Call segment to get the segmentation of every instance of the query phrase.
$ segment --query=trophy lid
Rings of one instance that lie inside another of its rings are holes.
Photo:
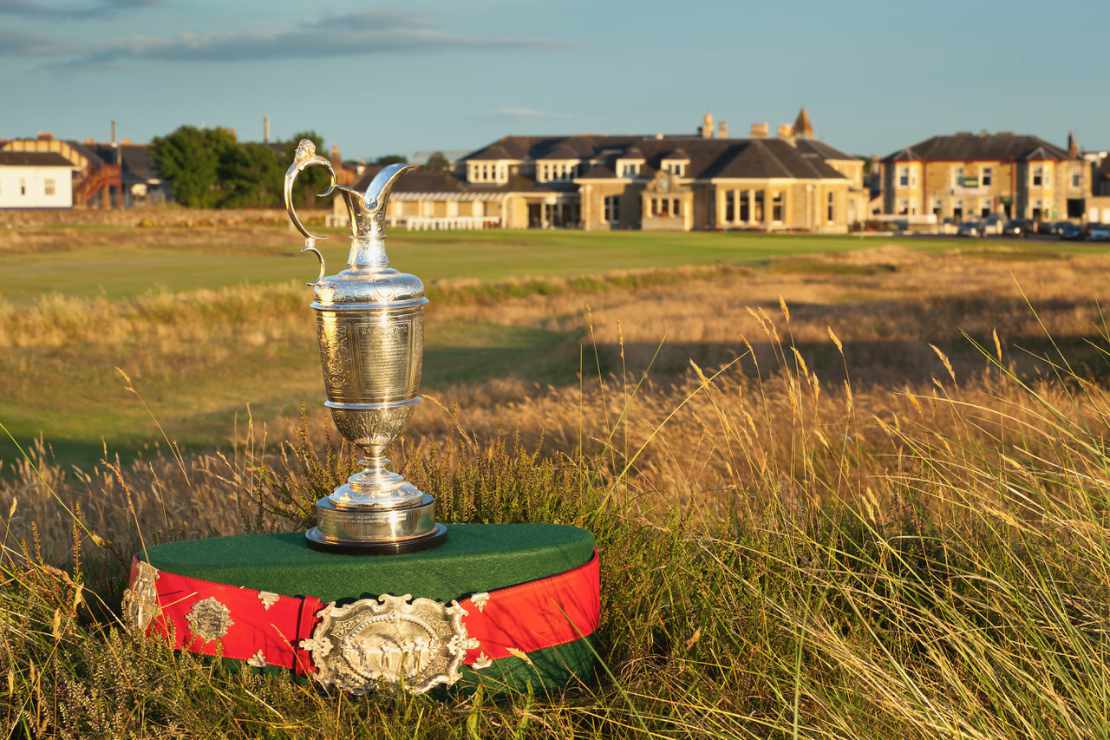
[[[421,305],[427,302],[423,282],[414,275],[400,272],[390,266],[384,245],[384,228],[389,196],[398,178],[412,167],[406,164],[392,164],[381,169],[363,194],[349,187],[337,186],[330,160],[316,154],[315,145],[307,138],[299,143],[293,162],[286,173],[284,190],[286,207],[293,224],[306,237],[304,251],[314,252],[320,261],[320,275],[311,285],[316,298],[311,307],[337,309],[396,308]],[[325,166],[332,175],[331,187],[320,196],[325,196],[337,191],[344,200],[350,215],[352,234],[347,269],[326,277],[323,257],[315,247],[315,241],[326,237],[311,234],[301,222],[292,204],[292,184],[303,168],[314,164]]]

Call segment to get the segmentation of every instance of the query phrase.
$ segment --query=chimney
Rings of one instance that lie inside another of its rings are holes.
[[[1069,131],[1067,139],[1067,149],[1069,157],[1073,159],[1079,158],[1080,153],[1077,139],[1075,136],[1073,131]]]
[[[55,138],[52,132],[45,131],[41,131],[36,133],[36,139],[39,141],[51,141]]]
[[[711,113],[708,112],[704,114],[702,127],[700,129],[701,137],[707,139],[713,138],[714,130],[713,117]]]
[[[728,123],[722,119],[718,124],[717,138],[724,139],[729,138],[729,130]]]
[[[804,106],[800,110],[793,125],[794,135],[799,138],[813,138],[814,134],[812,124],[807,111]]]
[[[263,119],[263,143],[269,144],[270,140],[270,120],[268,114],[264,114]]]
[[[751,138],[755,138],[759,139],[768,137],[769,133],[769,124],[765,122],[756,122],[751,125],[750,134]]]
[[[115,150],[115,165],[120,166],[122,165],[122,152],[119,146],[118,137],[118,128],[116,120],[111,120],[111,145]]]
[[[786,141],[792,145],[794,144],[795,138],[795,132],[792,126],[788,123],[784,123],[779,125],[777,134],[779,139]]]

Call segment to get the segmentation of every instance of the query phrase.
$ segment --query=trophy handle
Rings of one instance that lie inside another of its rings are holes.
[[[292,223],[305,238],[305,245],[301,252],[311,252],[316,255],[320,263],[320,270],[317,280],[323,278],[326,270],[323,256],[315,247],[315,241],[328,238],[323,235],[316,235],[307,230],[297,214],[293,204],[292,191],[294,183],[298,175],[309,166],[318,165],[326,167],[331,177],[331,183],[327,190],[316,195],[319,197],[325,197],[335,191],[337,182],[335,173],[331,163],[328,159],[316,153],[315,143],[308,139],[302,139],[298,144],[291,164],[285,173],[283,194],[286,209]]]

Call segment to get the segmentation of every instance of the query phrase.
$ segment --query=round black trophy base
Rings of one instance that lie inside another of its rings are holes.
[[[429,534],[414,538],[390,541],[355,541],[333,540],[325,538],[317,527],[308,530],[305,535],[309,547],[320,551],[343,554],[374,555],[384,555],[408,553],[429,549],[443,544],[447,536],[447,528],[438,522]]]

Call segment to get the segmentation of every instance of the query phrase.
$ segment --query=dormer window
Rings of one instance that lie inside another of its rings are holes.
[[[688,160],[676,160],[666,159],[662,161],[662,169],[667,172],[675,176],[681,177],[685,177],[688,164]]]
[[[620,177],[625,178],[637,178],[640,174],[644,159],[619,159],[617,165],[617,172]]]
[[[541,160],[537,165],[537,180],[541,182],[560,181],[572,180],[578,171],[578,160],[553,161],[551,160]]]
[[[636,178],[640,176],[641,172],[641,168],[645,161],[643,152],[637,146],[632,146],[625,150],[616,162],[616,171],[619,177],[624,178]]]
[[[685,177],[689,163],[689,157],[685,151],[681,149],[676,149],[664,154],[661,159],[660,166],[662,170],[669,173],[674,176],[681,177]]]
[[[503,183],[508,181],[509,166],[507,162],[499,161],[468,161],[467,176],[468,181],[474,183]]]
[[[1042,187],[1044,183],[1044,171],[1042,166],[1038,165],[1032,169],[1032,187]]]

